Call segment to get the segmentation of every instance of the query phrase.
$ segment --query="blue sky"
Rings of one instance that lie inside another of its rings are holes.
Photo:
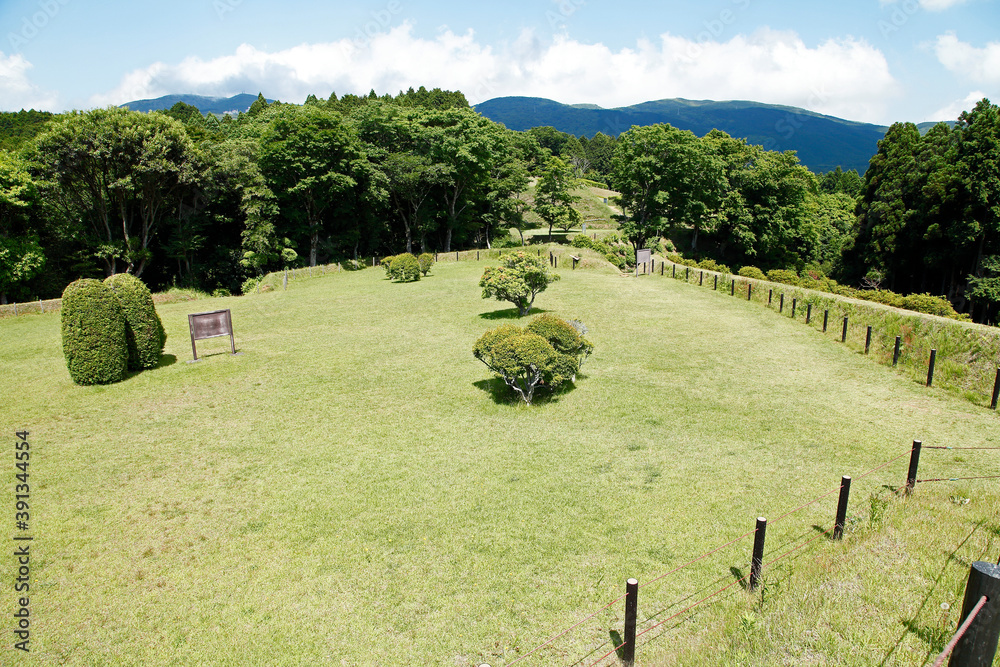
[[[841,0],[837,2],[741,0],[705,0],[701,2],[577,0],[490,3],[377,0],[351,3],[247,0],[0,0],[0,109],[39,108],[54,111],[91,108],[174,93],[226,96],[244,92],[301,103],[307,94],[394,92],[421,85],[462,90],[472,103],[507,95],[541,96],[567,103],[594,103],[610,108],[663,98],[744,99],[797,106],[854,120],[881,123],[952,119],[983,97],[1000,102],[1000,0]]]

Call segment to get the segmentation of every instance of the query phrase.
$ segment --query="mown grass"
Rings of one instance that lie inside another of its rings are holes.
[[[391,284],[380,270],[335,273],[257,295],[158,306],[169,336],[164,364],[116,385],[84,388],[71,384],[60,352],[58,314],[0,321],[4,429],[32,431],[33,661],[38,664],[191,664],[504,665],[618,597],[628,576],[646,582],[750,530],[757,515],[778,516],[838,486],[841,474],[859,475],[907,452],[912,438],[928,444],[998,446],[997,416],[948,392],[926,388],[762,307],[658,277],[627,278],[610,269],[569,270],[535,301],[539,309],[586,322],[595,349],[574,389],[526,408],[509,398],[470,352],[482,331],[512,318],[510,305],[478,298],[483,260],[440,261],[419,283]],[[954,598],[972,556],[996,557],[996,482],[978,481],[923,486],[905,502],[891,492],[905,477],[905,458],[855,483],[852,528],[842,545],[820,539],[767,569],[764,601],[736,587],[641,637],[641,664],[920,664],[937,642],[937,597]],[[748,565],[750,544],[745,540],[642,590],[641,630],[734,580]],[[620,602],[519,664],[585,666],[607,651],[622,622]],[[768,527],[769,555],[833,527],[833,496]],[[186,314],[230,307],[240,356],[229,356],[226,338],[199,342],[200,363],[191,364]],[[1000,457],[972,451],[925,454],[923,468],[935,477],[1000,474]],[[869,511],[871,494],[885,504],[880,520]],[[0,499],[10,508],[14,487],[5,484]],[[4,662],[24,660],[4,645]]]

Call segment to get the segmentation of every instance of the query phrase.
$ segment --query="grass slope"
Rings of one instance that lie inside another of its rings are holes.
[[[858,475],[904,453],[914,437],[930,444],[1000,446],[996,415],[943,392],[928,389],[763,308],[663,277],[625,278],[612,271],[568,271],[535,302],[542,310],[585,321],[596,348],[574,390],[526,409],[509,400],[470,351],[482,331],[510,319],[508,304],[478,299],[483,261],[440,262],[418,283],[391,284],[380,270],[346,272],[290,284],[289,291],[157,307],[169,335],[164,365],[115,385],[83,388],[71,384],[60,352],[58,315],[29,316],[0,321],[2,428],[31,430],[33,664],[183,664],[504,665],[619,596],[628,576],[645,582],[750,530],[757,515],[776,517],[838,486],[841,474]],[[920,664],[937,639],[937,594],[959,595],[973,549],[995,559],[997,496],[994,481],[925,485],[906,502],[882,487],[903,483],[906,459],[855,483],[851,530],[843,545],[818,540],[767,571],[764,603],[736,588],[642,637],[639,662],[650,664]],[[745,540],[642,590],[640,630],[661,621],[745,571],[751,543]],[[588,665],[608,650],[623,613],[619,602],[521,664]],[[831,527],[834,496],[768,527],[769,556]],[[240,356],[229,356],[227,338],[198,342],[202,363],[190,364],[186,313],[231,308]],[[923,471],[936,477],[1000,474],[995,452],[925,453]],[[7,566],[4,608],[13,611],[13,574]],[[7,643],[0,651],[0,662],[25,664]],[[7,483],[0,501],[12,508],[13,484]],[[978,521],[978,532],[956,549]]]

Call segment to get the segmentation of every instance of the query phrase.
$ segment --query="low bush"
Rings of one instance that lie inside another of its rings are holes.
[[[492,249],[500,249],[521,247],[521,241],[513,236],[509,233],[505,233],[492,239],[490,244]]]
[[[391,278],[391,266],[392,260],[397,256],[389,256],[383,257],[380,263],[385,272],[387,278]]]
[[[395,281],[400,282],[409,282],[420,280],[421,270],[420,263],[416,257],[409,253],[404,253],[396,256],[391,260],[388,272],[390,277]]]
[[[799,286],[801,282],[797,273],[796,272],[783,269],[773,269],[767,272],[767,279],[771,281],[794,286]]]
[[[711,259],[706,259],[697,263],[697,268],[728,274],[732,273],[731,269],[727,266],[719,263]]]
[[[575,235],[571,240],[570,245],[576,248],[580,248],[595,249],[595,241],[590,237],[585,234]]]
[[[766,280],[766,276],[759,268],[752,266],[744,266],[738,271],[738,276],[761,280]]]
[[[241,289],[241,293],[244,295],[250,294],[256,290],[262,279],[262,277],[248,277],[242,284]]]
[[[157,367],[166,341],[166,334],[159,316],[156,311],[150,291],[141,280],[130,274],[124,273],[108,277],[104,282],[112,291],[119,300],[125,320],[129,370],[141,370]]]
[[[128,344],[126,334],[126,323],[120,300],[111,289],[101,281],[93,279],[80,279],[67,286],[62,294],[61,319],[62,345],[69,373],[74,382],[81,385],[107,384],[121,381],[126,375],[128,359]]]

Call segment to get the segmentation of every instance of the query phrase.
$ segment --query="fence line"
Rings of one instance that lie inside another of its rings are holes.
[[[922,361],[927,361],[926,376],[921,378],[928,388],[932,385],[934,363],[937,349],[932,349],[939,336],[945,339],[944,347],[948,349],[955,347],[951,338],[960,338],[962,342],[958,347],[960,353],[968,352],[971,357],[978,360],[971,363],[953,352],[943,361],[953,368],[961,368],[961,373],[949,375],[948,383],[956,388],[989,396],[989,381],[997,371],[992,387],[991,409],[997,410],[1000,402],[1000,364],[996,367],[981,362],[992,357],[1000,359],[1000,329],[889,306],[877,302],[861,300],[812,289],[707,270],[697,269],[702,274],[707,271],[731,280],[734,285],[738,281],[747,285],[784,287],[790,295],[797,296],[808,304],[806,324],[811,324],[812,305],[830,304],[825,312],[823,332],[827,332],[826,324],[832,308],[846,317],[840,341],[868,352],[872,341],[866,335],[868,321],[878,321],[882,317],[895,318],[899,321],[886,325],[887,330],[894,328],[907,337],[909,343],[903,350],[907,367],[922,374]],[[893,347],[886,330],[878,335],[880,363],[888,364],[888,350],[885,346]],[[896,348],[892,355],[893,367],[899,363],[901,336],[896,336]],[[848,344],[848,320],[861,319],[861,326],[851,327],[851,340]],[[772,288],[766,301],[761,290],[753,290],[761,295],[756,301],[772,306],[770,294],[774,292]],[[667,275],[680,279],[675,267],[682,266],[672,262],[674,268]],[[684,282],[690,283],[690,272],[686,270]],[[780,292],[780,298],[783,306],[785,292]],[[947,331],[942,331],[942,326],[954,327]],[[735,287],[731,286],[730,292],[735,293]],[[863,349],[860,340],[866,341]]]
[[[636,639],[660,627],[751,578],[753,571],[646,628],[635,635]],[[636,591],[658,582],[669,576],[714,554],[758,532],[759,528],[755,528],[723,544],[636,587]],[[628,592],[605,605],[592,614],[565,630],[553,636],[531,651],[506,664],[509,667],[533,655],[556,640],[568,634],[596,616],[628,597]],[[762,563],[762,567],[769,567],[819,540],[832,534],[834,530],[825,530],[777,556]],[[841,490],[843,483],[836,488],[802,505],[783,514],[771,521],[772,524],[800,511],[828,497]],[[859,475],[855,479],[860,480],[870,476],[911,455],[913,450],[908,450],[903,453]],[[627,640],[616,646],[588,666],[594,667],[629,644]],[[1000,476],[973,477],[915,480],[919,482],[989,479],[1000,479]],[[943,446],[931,446],[927,449],[980,449],[995,450],[1000,448],[955,448]]]
[[[504,664],[509,667],[533,655],[556,640],[568,634],[590,620],[627,597],[627,593],[607,604],[567,629],[553,636],[527,653],[510,662]],[[759,529],[755,528],[713,549],[642,584],[637,588],[644,588],[655,583],[728,547],[756,533]],[[681,615],[751,577],[749,573],[743,577],[727,585],[665,619],[636,634],[637,638]],[[831,529],[822,532],[779,556],[766,562],[763,566],[769,566],[823,537],[831,535]],[[773,524],[840,491],[840,484],[836,488],[798,507],[783,514],[771,522]],[[910,454],[909,450],[903,454],[864,473],[856,478],[860,480],[881,470]],[[591,664],[591,667],[598,664],[622,648],[628,642],[623,642]]]

